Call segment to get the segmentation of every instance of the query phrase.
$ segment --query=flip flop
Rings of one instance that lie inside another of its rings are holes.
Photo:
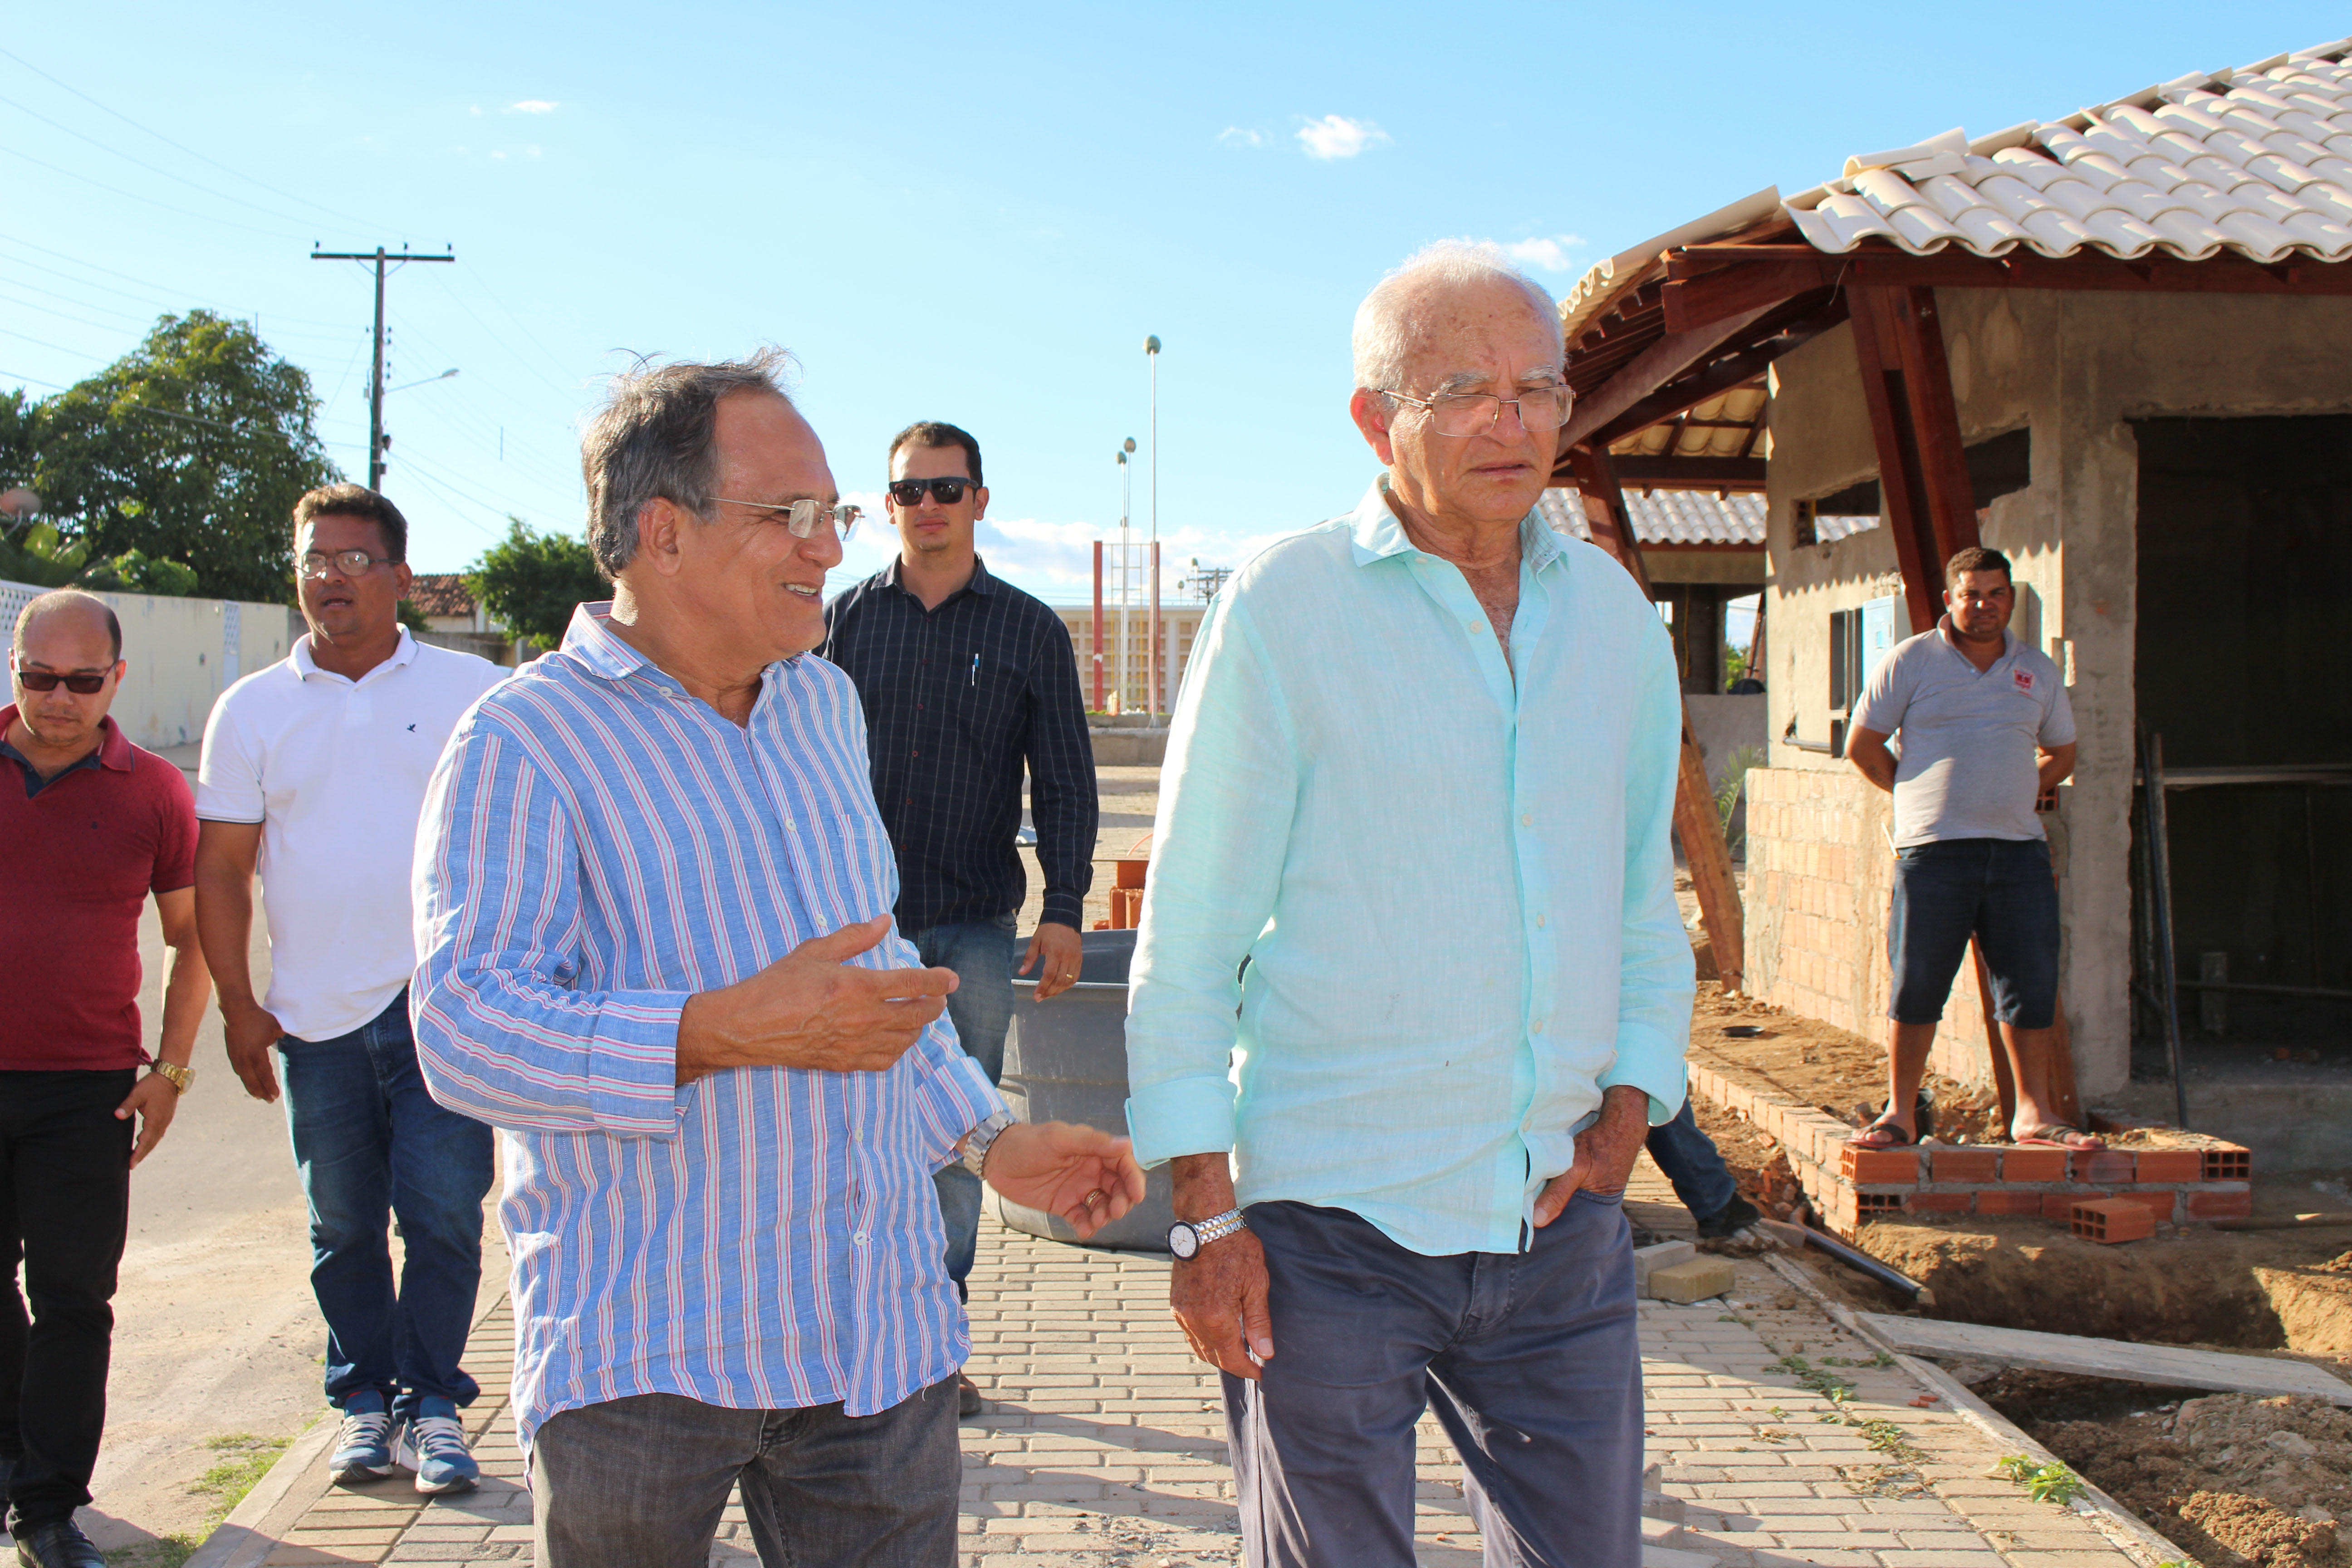
[[[1854,1133],[1848,1142],[1851,1146],[1868,1150],[1889,1149],[1911,1146],[1916,1142],[1916,1136],[1895,1122],[1883,1116]]]
[[[2012,1139],[2015,1145],[2052,1147],[2084,1152],[2103,1151],[2106,1147],[2104,1140],[2063,1123],[2051,1122],[2034,1128]]]

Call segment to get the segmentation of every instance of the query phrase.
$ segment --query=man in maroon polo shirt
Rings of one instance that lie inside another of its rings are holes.
[[[103,1425],[114,1289],[126,1232],[130,1170],[160,1142],[192,1077],[188,1065],[211,985],[195,934],[193,882],[197,828],[191,789],[176,767],[131,743],[106,716],[124,671],[118,619],[100,598],[63,590],[36,597],[16,621],[11,660],[14,703],[0,711],[0,1453],[19,1562],[43,1568],[103,1568],[103,1557],[74,1523],[74,1510],[87,1503]],[[143,901],[153,895],[170,954],[156,1061],[142,1049],[139,931]]]

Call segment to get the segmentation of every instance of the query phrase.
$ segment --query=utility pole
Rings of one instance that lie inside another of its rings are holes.
[[[392,253],[380,245],[373,253],[326,253],[314,248],[310,259],[355,261],[373,266],[374,276],[373,353],[370,389],[370,434],[367,485],[371,490],[380,490],[388,440],[383,427],[385,334],[384,313],[384,288],[388,267],[394,268],[407,262],[454,262],[454,253],[438,256],[409,254],[405,244],[401,253]]]

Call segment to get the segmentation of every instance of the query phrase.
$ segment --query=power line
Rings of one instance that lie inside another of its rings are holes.
[[[93,271],[131,282],[166,297],[189,298],[175,285],[160,283],[93,263],[71,254],[39,246],[13,234],[0,233],[0,244],[14,245]],[[347,322],[320,321],[272,312],[275,320],[294,321],[302,325],[334,329],[338,333],[352,330]],[[34,262],[19,260],[18,264],[74,281],[87,282],[77,274],[65,272]],[[138,297],[101,284],[87,283],[89,287],[134,299]],[[201,300],[197,302],[237,315],[233,308],[220,306],[217,300]]]
[[[384,395],[384,343],[385,334],[384,289],[388,265],[394,268],[411,261],[455,263],[454,254],[412,255],[405,250],[394,255],[380,245],[373,253],[328,253],[315,249],[310,258],[319,260],[345,260],[372,263],[374,274],[373,366],[370,386],[371,421],[368,489],[380,490],[383,466],[383,450],[388,443],[383,428],[383,403]]]
[[[151,205],[176,214],[270,237],[299,237],[299,231],[269,230],[177,205],[153,197],[141,195],[32,156],[12,147],[0,146],[0,152],[68,178],[78,180],[114,195]]]
[[[178,152],[277,195],[365,229],[382,226],[331,209],[304,197],[279,189],[185,146],[132,119],[5,47],[0,47],[0,57],[5,57],[77,98]]]

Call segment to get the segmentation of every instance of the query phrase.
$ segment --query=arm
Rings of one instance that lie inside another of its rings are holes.
[[[1018,969],[1024,975],[1043,963],[1035,997],[1041,1002],[1066,989],[1077,977],[1083,954],[1080,933],[1084,900],[1092,884],[1092,858],[1099,826],[1099,803],[1089,734],[1074,652],[1066,626],[1052,616],[1032,661],[1032,716],[1026,754],[1039,863],[1045,884],[1040,921]]]
[[[1172,1160],[1176,1216],[1197,1222],[1236,1206],[1228,1160],[1235,1128],[1234,1089],[1228,1079],[1240,994],[1237,969],[1274,911],[1298,784],[1296,741],[1281,693],[1237,595],[1222,597],[1202,629],[1174,719],[1134,975],[1127,1035],[1131,1089],[1129,1115],[1139,1158],[1150,1164]],[[1172,1266],[1171,1303],[1197,1356],[1237,1376],[1252,1380],[1273,1353],[1264,1254],[1256,1237],[1244,1229]]]
[[[193,887],[155,894],[164,942],[168,950],[163,1007],[157,1058],[184,1069],[191,1064],[196,1031],[210,994],[210,978],[199,946]],[[133,1169],[162,1141],[177,1109],[180,1090],[160,1074],[144,1075],[115,1114],[120,1118],[139,1116],[139,1132],[131,1161]]]
[[[253,917],[253,880],[263,825],[258,822],[201,822],[196,852],[194,916],[202,955],[218,995],[228,1061],[252,1097],[269,1102],[278,1099],[278,1086],[269,1051],[284,1035],[278,1021],[261,1005],[255,994],[248,962]]]
[[[2073,773],[2076,763],[2077,744],[2070,742],[2060,745],[2041,747],[2039,751],[2038,781],[2037,793],[2049,791]]]
[[[1866,780],[1883,792],[1892,793],[1895,782],[1896,762],[1886,747],[1887,733],[1857,725],[1849,729],[1846,738],[1847,759]]]

